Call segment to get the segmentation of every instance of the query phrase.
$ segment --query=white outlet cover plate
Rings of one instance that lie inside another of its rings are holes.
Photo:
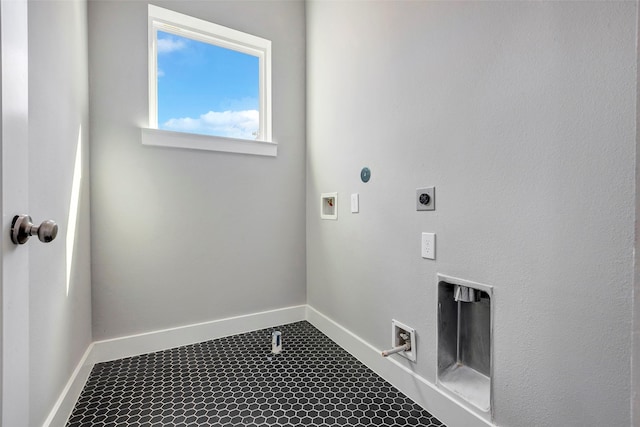
[[[435,233],[429,233],[423,232],[421,236],[421,254],[422,258],[435,260]]]
[[[359,211],[359,194],[357,193],[353,193],[355,194],[351,194],[351,212],[354,213],[358,213]]]

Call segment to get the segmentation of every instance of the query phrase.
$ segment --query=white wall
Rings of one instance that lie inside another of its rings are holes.
[[[436,272],[495,286],[494,352],[495,422],[501,426],[537,426],[630,425],[631,300],[633,279],[636,68],[636,2],[336,2],[314,1],[307,4],[307,288],[309,304],[379,348],[387,347],[392,317],[418,329],[418,362],[411,369],[434,383],[436,378]],[[319,220],[319,193],[339,191],[339,221]],[[436,185],[436,212],[415,212],[415,188]],[[420,259],[419,237],[422,230],[437,233],[436,261]],[[349,213],[349,193],[360,193],[360,214]],[[359,170],[370,166],[373,176],[368,184],[360,183]]]
[[[30,426],[42,425],[75,368],[91,341],[91,297],[90,276],[88,130],[87,7],[84,0],[64,1],[28,1],[29,44],[29,213],[38,224],[46,219],[53,219],[60,225],[57,239],[46,245],[39,242],[35,236],[23,249],[30,252]],[[77,161],[79,171],[74,194],[74,173]],[[81,147],[81,159],[77,159],[78,143]]]
[[[89,49],[91,116],[93,333],[97,340],[305,303],[305,50],[304,3],[300,1],[158,1],[154,4],[265,38],[273,42],[273,135],[279,146],[277,158],[141,146],[140,128],[148,123],[147,72],[147,1],[101,1],[89,1]]]

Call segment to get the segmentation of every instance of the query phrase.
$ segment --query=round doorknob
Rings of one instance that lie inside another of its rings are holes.
[[[33,224],[30,216],[26,215],[16,215],[13,219],[11,229],[11,239],[14,244],[25,244],[31,236],[36,235],[41,242],[47,243],[53,241],[57,235],[58,231],[58,226],[54,221],[50,220],[43,221],[39,226]]]

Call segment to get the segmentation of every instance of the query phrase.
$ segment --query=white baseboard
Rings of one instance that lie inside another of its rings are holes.
[[[88,348],[42,427],[64,427],[86,382],[93,367],[97,363],[154,352],[228,336],[295,322],[306,320],[306,305],[296,306],[233,317],[141,334],[94,342]]]
[[[244,315],[184,326],[101,341],[94,342],[94,350],[91,355],[90,363],[96,363],[144,354],[196,343],[284,324],[305,320],[306,305],[296,306]]]
[[[307,321],[363,363],[445,424],[451,427],[495,427],[492,423],[454,399],[436,386],[397,361],[393,357],[385,358],[381,356],[381,350],[374,347],[353,333],[310,306],[307,306]]]
[[[93,364],[88,365],[87,361],[93,349],[93,342],[88,347],[55,404],[44,423],[42,427],[56,427],[65,425],[73,409],[92,370]]]

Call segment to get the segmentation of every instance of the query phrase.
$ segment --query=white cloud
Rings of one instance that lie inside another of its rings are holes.
[[[162,129],[195,133],[206,134],[243,139],[255,139],[257,133],[259,128],[259,112],[256,110],[245,110],[241,111],[231,111],[217,112],[211,111],[196,118],[173,118],[162,124]]]
[[[165,75],[164,71],[162,69],[158,68],[157,73],[157,77],[161,77]]]
[[[158,54],[169,53],[180,50],[186,47],[186,43],[182,40],[178,39],[178,40],[171,38],[157,39],[157,48]]]

